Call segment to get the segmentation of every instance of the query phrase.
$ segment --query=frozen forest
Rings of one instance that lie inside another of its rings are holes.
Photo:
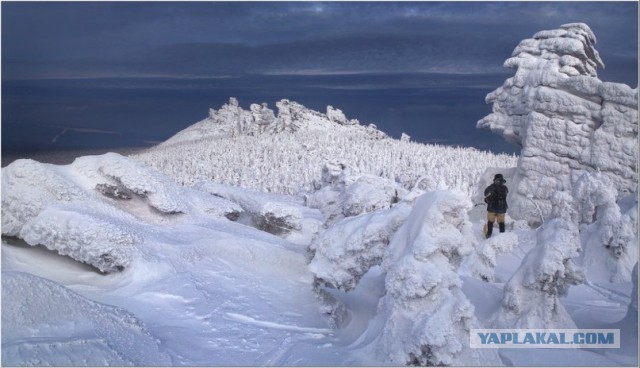
[[[80,157],[68,165],[55,165],[22,158],[2,169],[2,364],[8,366],[518,366],[638,366],[638,256],[638,88],[598,80],[597,69],[605,65],[595,48],[596,37],[586,24],[574,23],[539,32],[519,44],[503,65],[516,73],[485,98],[494,111],[476,123],[522,148],[519,156],[499,155],[470,148],[421,144],[405,134],[398,140],[330,105],[322,113],[285,98],[276,103],[275,111],[266,104],[254,103],[244,110],[236,98],[154,148],[128,156],[115,153]],[[471,329],[620,329],[620,349],[479,349],[470,347]],[[503,175],[509,188],[506,231],[485,239],[486,209],[483,192],[498,172]]]

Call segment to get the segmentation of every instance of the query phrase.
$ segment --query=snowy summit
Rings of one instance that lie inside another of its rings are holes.
[[[2,364],[12,366],[354,366],[442,365],[451,366],[638,366],[637,194],[637,89],[598,80],[596,70],[604,65],[595,47],[596,37],[586,24],[576,23],[541,32],[521,42],[504,65],[517,71],[486,98],[494,112],[477,123],[523,147],[520,157],[412,142],[407,134],[396,140],[370,124],[364,125],[332,106],[319,113],[286,98],[275,104],[276,112],[264,104],[252,104],[244,110],[236,98],[158,146],[128,157],[114,153],[81,157],[64,167],[23,159],[2,168]],[[614,329],[620,331],[619,349],[476,348],[471,345],[472,329]],[[487,221],[483,190],[501,173],[509,189],[505,231],[486,238],[482,230]]]

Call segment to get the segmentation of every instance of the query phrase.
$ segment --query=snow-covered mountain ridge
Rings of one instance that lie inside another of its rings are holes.
[[[411,142],[406,134],[400,140],[391,138],[373,125],[364,126],[354,119],[348,120],[341,110],[328,106],[326,115],[309,109],[297,103],[286,100],[278,102],[278,117],[265,105],[252,104],[250,110],[242,109],[234,97],[218,110],[210,110],[209,117],[183,130],[165,142],[133,157],[147,163],[183,184],[190,185],[202,180],[206,180],[268,192],[291,194],[312,190],[317,183],[322,169],[328,162],[338,162],[354,175],[375,175],[400,183],[405,189],[412,189],[422,177],[422,189],[455,188],[471,193],[475,184],[487,167],[515,167],[516,157],[483,152],[470,148],[457,148]]]

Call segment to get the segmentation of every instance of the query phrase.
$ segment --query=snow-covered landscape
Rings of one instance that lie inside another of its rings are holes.
[[[416,365],[481,366],[638,366],[638,88],[598,80],[596,69],[605,65],[595,48],[596,37],[585,23],[573,23],[537,33],[519,44],[505,64],[516,73],[486,97],[494,111],[476,123],[522,148],[518,157],[468,148],[418,144],[405,134],[398,140],[330,105],[321,113],[284,98],[273,108],[252,100],[246,110],[234,96],[223,106],[210,109],[205,118],[151,149],[126,156],[115,153],[79,157],[70,165],[55,165],[22,158],[2,169],[2,366],[393,366]],[[511,348],[479,349],[470,347],[471,329],[620,329],[620,348]],[[485,239],[486,209],[482,194],[497,173],[503,174],[509,189],[506,231]]]

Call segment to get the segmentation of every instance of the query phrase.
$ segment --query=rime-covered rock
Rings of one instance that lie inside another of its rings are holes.
[[[389,138],[386,134],[378,130],[375,126],[362,127],[357,119],[348,120],[342,111],[329,105],[325,114],[307,108],[299,103],[285,99],[276,102],[277,115],[270,109],[266,103],[258,104],[251,104],[248,111],[243,109],[236,98],[231,97],[228,103],[223,105],[218,111],[210,107],[208,117],[181,131],[166,141],[160,144],[159,147],[167,147],[188,142],[196,142],[205,139],[245,136],[253,136],[262,134],[292,133],[302,129],[330,129],[336,126],[350,126],[373,139],[380,139]]]
[[[137,254],[136,247],[145,240],[140,231],[142,223],[159,223],[184,221],[189,218],[199,218],[204,216],[233,218],[242,209],[232,202],[178,185],[165,175],[141,163],[114,153],[98,156],[87,156],[76,159],[72,164],[65,166],[44,164],[31,160],[18,160],[2,169],[2,235],[18,237],[33,246],[40,245],[81,262],[89,264],[104,272],[120,271],[128,267]]]
[[[638,97],[637,90],[623,84],[603,82],[598,79],[596,69],[605,66],[594,46],[596,37],[585,23],[571,23],[554,30],[537,32],[533,38],[524,40],[513,51],[512,57],[506,60],[504,66],[517,70],[515,76],[506,80],[502,86],[487,95],[486,101],[493,104],[493,112],[478,122],[478,128],[487,128],[504,136],[506,140],[522,147],[512,191],[511,216],[540,224],[539,207],[544,217],[551,213],[550,197],[556,190],[571,190],[572,182],[584,172],[601,171],[612,179],[619,194],[623,196],[637,190],[637,175]]]
[[[336,123],[343,125],[353,125],[358,124],[360,123],[356,120],[348,120],[342,110],[333,108],[330,104],[328,107],[327,105],[327,112],[326,114],[329,120]]]

